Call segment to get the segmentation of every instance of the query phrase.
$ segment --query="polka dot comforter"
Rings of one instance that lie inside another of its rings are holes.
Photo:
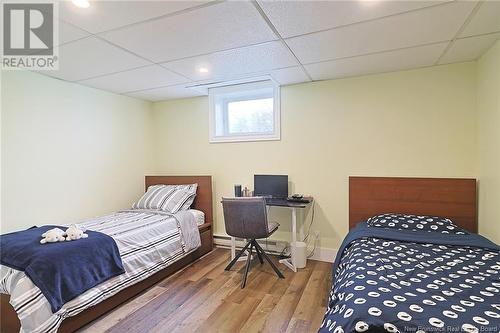
[[[409,217],[414,221],[410,222],[389,215],[379,216],[359,225],[348,234],[340,249],[333,268],[334,282],[330,292],[328,307],[319,331],[336,333],[351,332],[500,332],[500,247],[480,236],[466,232],[449,221],[444,221],[431,228],[438,220],[428,217],[424,219]],[[417,228],[421,221],[428,222]]]

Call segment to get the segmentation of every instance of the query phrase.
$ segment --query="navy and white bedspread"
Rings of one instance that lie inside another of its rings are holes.
[[[40,244],[41,236],[46,231],[59,226],[44,226],[11,233],[0,236],[1,264],[24,272],[40,290],[49,302],[53,313],[57,312],[64,304],[88,290],[107,280],[125,272],[123,267],[118,248],[113,238],[103,233],[87,230],[88,238],[70,241]]]
[[[319,332],[490,332],[500,332],[500,247],[478,235],[466,233],[460,234],[447,234],[368,227],[366,223],[362,223],[348,234],[339,251],[333,269],[334,283],[331,290],[328,307]]]

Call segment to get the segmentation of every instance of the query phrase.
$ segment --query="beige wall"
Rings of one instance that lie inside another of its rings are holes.
[[[49,78],[35,73],[16,71],[3,71],[1,95],[2,193],[2,216],[1,231],[6,232],[35,225],[64,223],[109,212],[127,207],[143,192],[143,176],[152,170],[153,163],[151,134],[152,120],[151,103]]]
[[[224,234],[220,197],[232,194],[234,183],[252,186],[254,173],[288,174],[292,185],[291,192],[311,194],[316,198],[316,217],[312,230],[320,231],[320,247],[336,249],[347,232],[348,204],[348,175],[390,176],[471,177],[476,176],[476,80],[475,63],[464,63],[407,71],[282,87],[282,141],[208,144],[208,101],[205,97],[155,103],[153,107],[156,138],[157,174],[211,174],[214,178],[215,234]],[[272,214],[283,224],[275,238],[289,239],[289,212],[274,208]]]
[[[316,199],[316,217],[312,230],[320,231],[322,248],[337,248],[347,231],[348,201],[348,175],[393,176],[467,177],[480,176],[480,231],[498,241],[499,227],[493,222],[498,214],[499,154],[498,119],[498,42],[496,47],[482,58],[476,71],[476,63],[466,63],[346,79],[294,85],[282,88],[282,141],[208,144],[208,98],[176,100],[153,104],[68,83],[27,72],[2,72],[1,134],[2,142],[2,233],[36,224],[63,223],[128,207],[143,190],[143,176],[148,173],[167,174],[212,174],[214,182],[215,234],[225,234],[219,200],[224,195],[232,195],[234,183],[252,186],[254,173],[289,174],[292,186],[290,191],[314,195]],[[271,215],[283,224],[275,238],[290,239],[289,211],[273,207]],[[480,107],[479,126],[476,111]]]
[[[500,40],[484,55],[478,61],[477,79],[478,99],[478,112],[479,116],[478,129],[478,149],[479,177],[480,181],[479,186],[479,209],[480,233],[500,244]]]

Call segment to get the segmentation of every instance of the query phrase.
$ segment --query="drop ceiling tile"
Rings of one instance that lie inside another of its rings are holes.
[[[90,34],[84,31],[83,30],[61,21],[59,21],[59,45],[67,43],[76,40],[90,36]]]
[[[83,29],[93,33],[97,33],[160,16],[168,14],[206,3],[208,1],[91,1],[89,8],[80,8],[76,6],[70,1],[60,1],[59,16],[64,21],[69,22]]]
[[[259,0],[259,3],[268,17],[280,33],[282,37],[289,37],[331,28],[400,13],[434,5],[444,2],[445,1],[265,1]]]
[[[218,78],[225,78],[237,76],[242,74],[266,71],[273,69],[287,67],[297,65],[297,61],[285,46],[280,41],[274,41],[266,43],[214,53],[207,55],[190,58],[164,63],[162,65],[193,80],[197,81]],[[200,68],[204,68],[209,71],[205,73],[200,72]]]
[[[226,2],[210,6],[157,20],[150,21],[102,34],[103,37],[119,45],[156,62],[163,62],[171,60],[260,43],[277,39],[274,34],[250,2]]]
[[[384,18],[379,20],[361,23],[322,32],[286,39],[287,43],[302,63],[310,63],[388,50],[420,45],[449,40],[453,38],[472,10],[475,4],[474,2],[453,2],[408,13]]]
[[[152,65],[126,71],[77,82],[85,85],[117,93],[122,93],[161,87],[188,82],[189,80],[166,69],[158,65]]]
[[[70,81],[75,81],[134,68],[152,64],[140,58],[95,37],[88,37],[63,45],[59,47],[59,70],[55,71],[44,71],[43,74]]]
[[[287,85],[305,82],[309,82],[310,80],[301,67],[297,66],[296,67],[292,67],[274,70],[270,72],[271,77],[281,85]]]
[[[472,19],[462,32],[460,36],[463,37],[476,35],[500,31],[500,1],[496,0],[492,1],[484,1],[479,9]]]
[[[90,33],[87,32],[73,25],[56,18],[55,20],[52,16],[53,12],[45,12],[45,15],[47,15],[47,19],[53,19],[55,24],[57,24],[58,28],[59,35],[58,36],[58,40],[54,40],[54,45],[59,45],[90,36]]]
[[[186,88],[185,85],[176,85],[178,86],[173,86],[161,88],[147,90],[136,92],[129,93],[126,95],[133,97],[139,98],[151,101],[159,101],[171,99],[177,99],[201,96],[206,95],[192,88]]]
[[[472,61],[477,59],[493,45],[496,41],[500,39],[500,32],[495,34],[491,34],[473,37],[469,37],[456,40],[451,47],[440,61],[440,64],[444,64],[457,62]]]
[[[380,53],[330,61],[306,65],[306,69],[314,80],[331,79],[354,76],[377,73],[409,69],[433,65],[437,60],[444,50],[448,43],[445,42],[436,44]]]

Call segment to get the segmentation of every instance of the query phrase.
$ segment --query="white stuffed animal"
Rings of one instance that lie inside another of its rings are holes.
[[[64,241],[65,239],[65,232],[59,228],[54,228],[49,230],[42,234],[43,239],[40,240],[41,245],[42,244],[55,242]]]
[[[83,238],[87,238],[88,236],[89,235],[84,233],[85,229],[83,228],[82,228],[76,224],[72,224],[66,231],[66,241],[79,240],[77,239]]]

